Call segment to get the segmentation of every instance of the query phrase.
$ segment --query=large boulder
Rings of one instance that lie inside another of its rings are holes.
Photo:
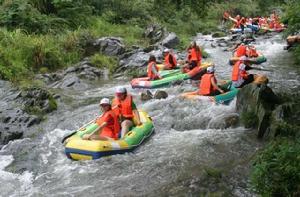
[[[27,113],[32,114],[37,113],[41,115],[44,114],[49,113],[57,109],[57,104],[52,93],[45,89],[36,87],[32,87],[21,91],[16,100],[18,103],[22,104],[22,107]]]
[[[164,38],[167,31],[166,30],[166,29],[157,24],[152,24],[148,26],[147,27],[143,35],[144,35],[144,37],[149,39],[151,44],[152,44],[156,43],[160,41]]]
[[[37,75],[36,78],[45,82],[45,84],[52,88],[60,88],[64,89],[73,88],[78,88],[83,89],[87,87],[88,85],[84,83],[82,79],[92,80],[96,80],[102,77],[105,73],[106,72],[102,69],[97,68],[92,65],[89,61],[90,60],[84,60],[73,66],[69,67],[65,70],[47,74]]]
[[[28,129],[30,127],[35,124],[38,124],[41,120],[41,118],[35,115],[30,115],[26,113],[26,112],[19,108],[9,108],[7,109],[2,109],[0,115],[0,145],[7,144],[10,140],[20,139],[23,135]]]
[[[268,129],[270,129],[271,119],[272,113],[275,108],[280,102],[278,96],[273,92],[271,88],[264,84],[253,84],[255,83],[244,86],[239,92],[237,96],[237,100],[236,104],[237,110],[244,118],[253,119],[248,121],[252,121],[258,130],[258,138],[262,138]],[[248,117],[247,114],[251,114]]]
[[[0,83],[0,146],[7,143],[11,140],[20,139],[23,135],[23,134],[29,131],[32,125],[39,124],[42,119],[42,115],[51,112],[57,108],[56,102],[53,95],[45,89],[37,88],[28,88],[23,90],[19,90],[9,85],[9,83]]]
[[[123,43],[121,38],[111,37],[104,37],[97,39],[93,44],[93,46],[96,50],[97,51],[106,55],[112,56],[116,56],[120,55],[125,52],[125,47]]]
[[[180,41],[176,34],[173,32],[169,33],[162,41],[161,44],[166,47],[169,48],[174,48],[178,45]]]

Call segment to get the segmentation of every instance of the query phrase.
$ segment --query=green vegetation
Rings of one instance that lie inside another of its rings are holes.
[[[100,54],[96,54],[91,57],[91,63],[95,66],[101,68],[107,68],[109,71],[111,75],[115,70],[117,68],[116,65],[117,67],[117,62],[116,58],[108,56],[107,56]]]
[[[288,28],[285,34],[287,36],[291,34],[300,33],[300,17],[299,13],[300,7],[300,1],[294,0],[290,0],[292,1],[288,1],[288,3],[285,8],[286,11],[284,16],[283,20],[287,25],[288,23]],[[299,45],[293,49],[294,59],[295,57],[296,64],[299,64],[300,62],[300,45]]]
[[[299,119],[300,111],[298,98],[298,94],[290,95],[284,93],[279,95],[281,100],[285,101],[285,103],[281,105],[282,120],[277,120],[273,118],[272,123],[272,128],[275,138],[271,140],[264,150],[258,154],[254,162],[253,170],[251,176],[251,181],[255,191],[264,196],[299,196],[300,192],[300,158],[299,154],[300,148],[300,130]]]
[[[87,44],[97,37],[108,36],[113,36],[122,37],[126,45],[139,45],[148,46],[147,40],[142,37],[143,31],[147,24],[157,23],[166,27],[170,31],[174,31],[180,38],[181,42],[179,48],[184,49],[189,43],[192,36],[199,32],[209,33],[217,31],[224,11],[228,11],[233,14],[243,13],[245,15],[254,15],[260,13],[263,0],[226,1],[216,0],[212,1],[198,0],[178,0],[174,1],[170,0],[153,0],[149,1],[143,0],[129,0],[125,1],[113,0],[16,0],[0,0],[0,78],[13,81],[17,81],[23,78],[31,78],[34,73],[39,72],[43,73],[53,71],[74,64],[87,55],[86,48]],[[278,4],[284,1],[269,0],[267,5],[273,5],[274,2]],[[110,61],[109,67],[112,72],[115,65],[114,61]],[[270,9],[264,9],[266,14]],[[93,57],[94,60],[101,57]]]
[[[298,196],[300,193],[300,189],[299,185],[300,181],[300,158],[299,154],[300,150],[300,139],[295,140],[286,138],[279,138],[270,143],[258,156],[255,160],[254,166],[255,166],[251,177],[252,183],[256,191],[263,196]]]
[[[243,124],[246,128],[255,128],[253,127],[257,126],[258,120],[258,118],[255,112],[254,111],[250,111],[248,112],[242,113],[241,116],[241,120]]]

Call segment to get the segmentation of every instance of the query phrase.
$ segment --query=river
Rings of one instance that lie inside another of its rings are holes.
[[[258,150],[262,148],[264,143],[256,139],[255,132],[242,127],[226,128],[226,119],[237,116],[235,109],[235,100],[228,105],[214,105],[209,103],[193,102],[181,99],[176,96],[185,91],[195,89],[189,82],[179,86],[163,88],[169,95],[168,99],[142,102],[138,99],[141,90],[132,90],[128,82],[119,80],[115,82],[101,81],[93,83],[85,90],[56,90],[61,97],[58,103],[58,110],[48,115],[47,119],[27,133],[24,139],[12,141],[0,150],[0,196],[170,196],[196,196],[207,194],[237,196],[255,196],[250,187],[248,176],[251,165],[250,161]],[[155,128],[155,134],[133,153],[113,156],[91,161],[73,161],[66,158],[63,147],[60,141],[64,136],[93,118],[99,113],[98,104],[100,98],[113,95],[115,86],[126,84],[127,89],[134,95],[139,108],[146,110],[154,120]],[[259,39],[255,44],[260,51],[267,57],[268,61],[258,67],[270,70],[271,71],[258,71],[251,70],[252,73],[265,73],[269,78],[271,87],[276,91],[283,89],[291,92],[299,89],[299,73],[292,67],[291,54],[283,50],[284,42],[279,34],[269,39]],[[213,48],[210,45],[212,38],[208,36],[196,36],[197,41],[205,47],[210,56],[209,61],[216,62],[216,74],[218,79],[229,79],[231,71],[228,60],[232,53],[223,51],[221,47]]]

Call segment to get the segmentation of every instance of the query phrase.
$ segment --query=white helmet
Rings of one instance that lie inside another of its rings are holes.
[[[166,53],[170,51],[168,48],[165,48],[163,52]]]
[[[102,98],[100,102],[100,105],[104,105],[102,104],[106,105],[110,105],[110,100],[107,98]]]
[[[213,73],[215,71],[214,66],[211,66],[207,67],[207,73]]]
[[[119,85],[116,89],[115,93],[126,93],[127,91],[125,87],[120,86]]]

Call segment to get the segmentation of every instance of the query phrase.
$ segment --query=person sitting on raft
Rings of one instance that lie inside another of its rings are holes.
[[[164,52],[164,64],[163,62],[164,66],[164,69],[167,70],[175,69],[177,65],[177,61],[175,56],[173,56],[175,55],[171,53],[169,49],[166,49],[162,52]]]
[[[188,50],[187,64],[183,67],[183,71],[184,73],[188,72],[194,68],[201,65],[202,55],[200,47],[199,47],[195,41],[193,41],[189,47]]]
[[[113,112],[111,107],[110,100],[107,98],[102,98],[100,102],[100,106],[103,113],[100,117],[96,119],[96,123],[98,124],[99,128],[92,133],[83,135],[83,139],[86,140],[109,140],[118,139],[118,135],[120,130],[120,126],[119,124],[117,115]]]
[[[155,80],[160,79],[162,78],[159,73],[158,70],[157,64],[156,63],[156,59],[154,55],[150,55],[148,63],[147,71],[147,75],[150,80]]]
[[[246,55],[247,47],[244,43],[240,43],[236,48],[236,50],[234,52],[234,56],[237,57],[241,57]]]
[[[134,124],[133,118],[135,117],[136,119],[136,125],[139,126],[142,124],[140,118],[139,113],[133,100],[132,96],[129,94],[127,94],[127,91],[125,87],[117,87],[115,92],[116,96],[113,100],[112,104],[112,108],[116,115],[118,116],[121,123],[121,138],[123,138],[129,130]]]
[[[254,57],[258,57],[259,55],[257,52],[257,51],[254,45],[251,45],[249,44],[246,50],[246,54],[245,55],[250,58]]]
[[[253,74],[249,74],[245,71],[247,70],[247,65],[245,64],[246,56],[241,56],[243,57],[240,57],[239,61],[236,62],[233,67],[232,74],[232,85],[237,88],[240,88],[247,84],[248,84],[254,81],[254,76]]]
[[[217,85],[217,81],[215,76],[214,73],[215,71],[214,66],[211,66],[207,68],[207,73],[202,76],[201,81],[199,87],[199,91],[197,92],[201,95],[206,96],[214,96],[225,92]]]

